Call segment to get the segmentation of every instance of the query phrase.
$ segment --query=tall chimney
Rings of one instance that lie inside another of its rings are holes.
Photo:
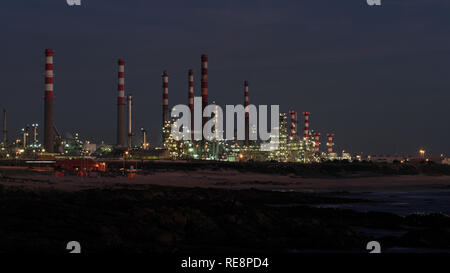
[[[131,148],[132,148],[132,139],[133,135],[132,128],[132,95],[128,95],[127,97],[128,107],[128,147]]]
[[[30,147],[30,129],[29,125],[26,126],[25,135],[24,148],[28,147],[29,145]]]
[[[122,147],[126,147],[126,136],[125,113],[125,98],[124,85],[125,81],[124,72],[124,67],[125,63],[123,59],[119,59],[118,62],[119,71],[118,72],[118,97],[117,104],[118,108],[117,117],[117,146]]]
[[[249,104],[249,86],[248,81],[244,81],[244,107],[246,111],[245,112],[245,146],[249,146],[249,113],[247,110],[247,108]]]
[[[326,135],[328,136],[328,144],[327,142],[328,150],[328,154],[334,153],[333,152],[333,144],[334,146],[333,140],[334,134],[330,134]]]
[[[44,146],[45,150],[49,153],[54,153],[54,114],[53,103],[54,93],[53,95],[54,87],[53,60],[53,49],[46,49],[45,52],[46,59],[45,68],[45,78],[44,115]]]
[[[291,117],[291,124],[290,135],[290,139],[293,140],[297,133],[297,115],[296,111],[292,110],[290,111]]]
[[[163,121],[162,119],[163,127],[164,127],[165,122],[168,121],[169,121],[169,117],[168,100],[168,75],[167,71],[163,71],[162,77],[163,99],[162,108],[163,106]]]
[[[142,149],[147,150],[148,146],[147,141],[147,133],[145,129],[143,128],[141,128],[142,136]]]
[[[188,72],[188,94],[189,106],[191,113],[191,129],[190,127],[191,133],[191,140],[194,140],[194,72],[191,68]]]
[[[6,147],[7,145],[7,114],[6,109],[3,109],[3,136],[2,141],[3,147]]]
[[[318,133],[316,133],[314,134],[315,138],[315,152],[318,153],[319,153],[320,139],[320,135],[322,134]]]
[[[26,128],[22,128],[23,138],[22,148],[23,147],[25,149],[27,145],[27,130]]]
[[[37,138],[38,132],[37,134],[38,124],[32,124],[33,130],[33,142],[32,146],[35,147],[37,146]]]
[[[201,58],[201,84],[202,104],[202,112],[208,104],[208,56],[206,55],[202,55]],[[207,117],[203,117],[203,112],[202,115],[202,131],[204,127],[204,126],[208,120],[208,118]]]
[[[304,130],[304,138],[307,139],[309,138],[309,120],[310,112],[303,112],[305,125]]]

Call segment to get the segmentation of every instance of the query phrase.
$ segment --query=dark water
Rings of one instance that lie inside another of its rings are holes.
[[[314,207],[327,207],[349,209],[365,212],[370,211],[388,212],[403,216],[416,213],[430,214],[431,213],[440,213],[450,216],[450,190],[442,190],[438,191],[416,192],[381,192],[359,193],[340,194],[341,197],[355,197],[375,201],[377,203],[361,203],[329,205],[325,204],[316,206]]]

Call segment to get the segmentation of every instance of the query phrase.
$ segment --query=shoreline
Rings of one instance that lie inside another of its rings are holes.
[[[0,186],[0,233],[2,237],[0,252],[62,253],[66,242],[74,240],[81,242],[85,253],[205,253],[237,253],[241,251],[263,253],[288,253],[294,250],[310,253],[319,252],[341,253],[345,252],[366,253],[365,245],[371,241],[379,241],[385,250],[392,249],[401,252],[448,252],[450,239],[450,217],[440,214],[412,214],[404,216],[378,210],[360,211],[342,206],[384,206],[382,202],[365,199],[364,194],[345,196],[341,194],[298,192],[290,191],[282,192],[253,189],[230,190],[222,188],[178,187],[147,184],[115,184],[107,183],[101,187],[83,186],[81,180],[76,190],[70,189],[59,190],[50,183],[35,190],[31,187],[21,187],[19,182],[14,186]],[[33,183],[43,184],[42,180]]]
[[[34,189],[44,188],[68,191],[91,188],[116,187],[123,185],[152,185],[193,188],[197,187],[204,188],[233,189],[237,190],[254,188],[262,190],[279,191],[331,192],[350,192],[354,193],[369,192],[413,192],[450,190],[450,176],[406,175],[370,177],[338,178],[305,178],[294,175],[284,175],[243,172],[232,170],[197,170],[191,171],[154,172],[150,174],[140,175],[133,179],[121,176],[111,177],[100,176],[92,177],[81,177],[73,176],[57,177],[53,175],[40,173],[24,173],[16,172],[3,175],[0,179],[0,185],[7,186],[19,186]]]

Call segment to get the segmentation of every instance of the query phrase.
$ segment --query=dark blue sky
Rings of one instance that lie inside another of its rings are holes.
[[[159,141],[161,116],[161,71],[169,70],[169,104],[187,103],[187,70],[192,67],[196,73],[196,95],[200,96],[200,54],[209,54],[209,97],[221,104],[237,104],[243,101],[243,80],[249,80],[251,104],[280,104],[282,110],[311,111],[311,128],[324,134],[335,132],[336,149],[375,154],[388,153],[415,153],[421,146],[436,154],[450,154],[450,15],[450,0],[382,0],[382,7],[369,7],[364,0],[167,0],[163,1],[137,0],[82,0],[82,7],[69,7],[64,0],[5,1],[0,9],[2,63],[0,70],[2,77],[2,97],[0,107],[6,107],[9,113],[9,132],[12,137],[27,123],[43,122],[44,66],[44,48],[55,49],[55,123],[64,132],[80,131],[81,137],[98,141],[115,142],[117,80],[117,58],[126,59],[126,88],[135,98],[135,128],[148,127],[152,142]]]

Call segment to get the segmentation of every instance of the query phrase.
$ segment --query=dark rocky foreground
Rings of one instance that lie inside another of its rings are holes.
[[[312,204],[336,204],[361,202],[365,200],[339,198],[337,194],[324,195],[288,192],[272,192],[253,190],[234,191],[230,190],[194,189],[151,186],[125,186],[114,189],[97,189],[72,192],[54,191],[31,191],[18,188],[5,188],[0,185],[0,253],[17,252],[64,253],[68,241],[80,241],[84,253],[115,252],[138,253],[240,253],[310,251],[316,250],[365,252],[366,243],[376,238],[384,249],[396,247],[450,250],[450,218],[442,215],[414,215],[402,217],[393,214],[373,212],[363,213],[347,210],[308,207]]]

